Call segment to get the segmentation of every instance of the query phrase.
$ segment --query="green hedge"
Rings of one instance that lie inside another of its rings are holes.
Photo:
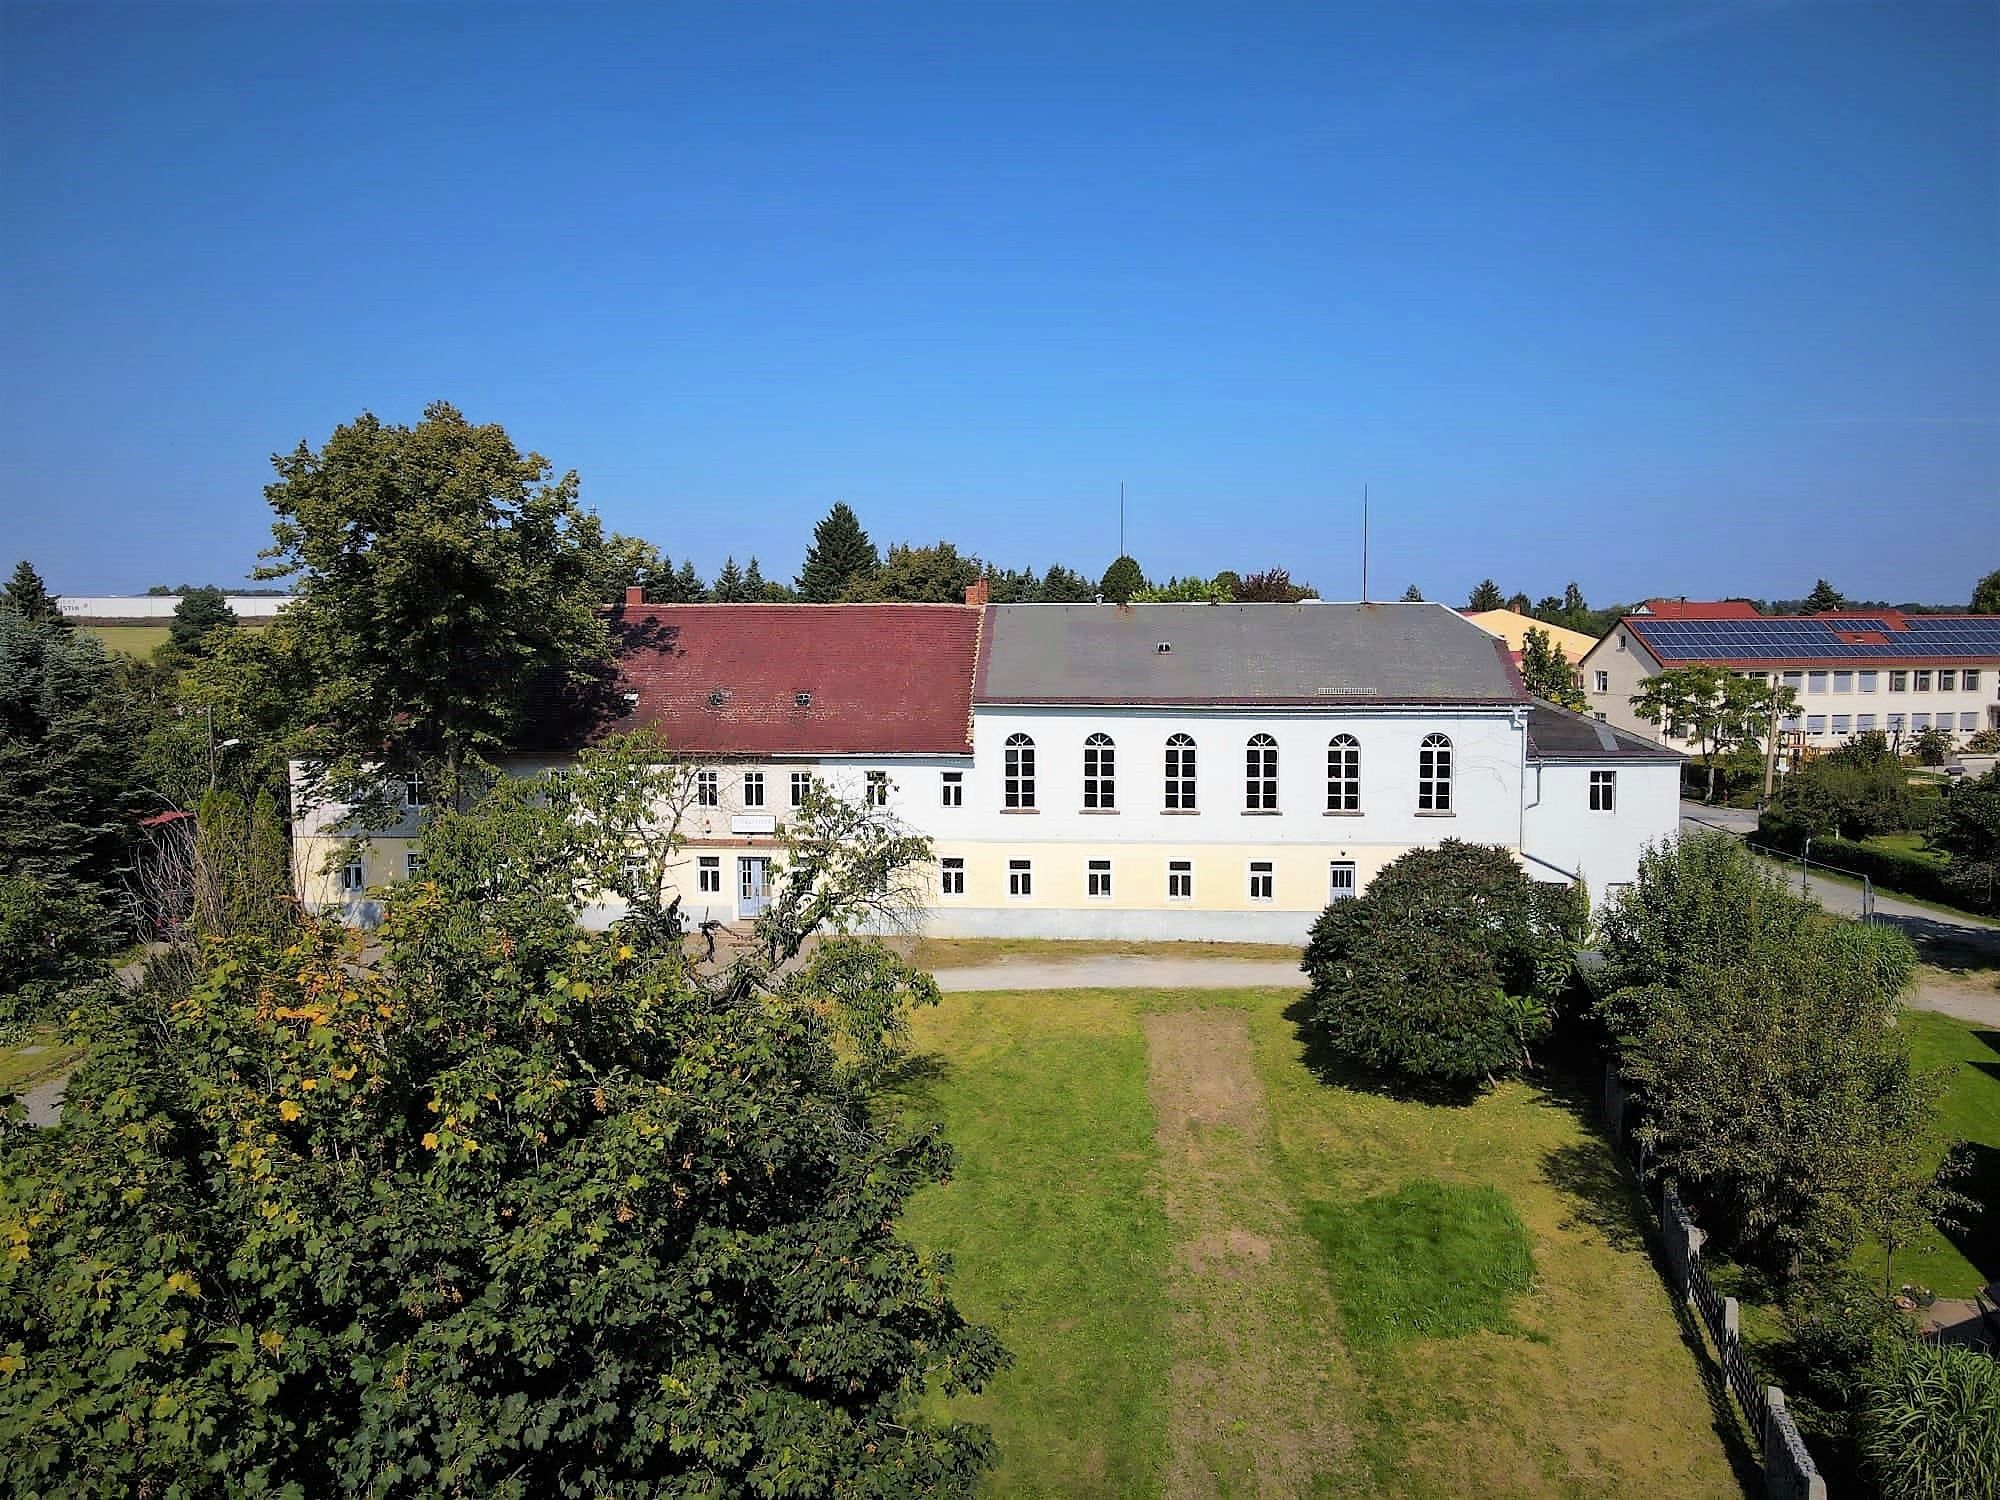
[[[1977,912],[1989,909],[1946,881],[1944,869],[1937,864],[1897,852],[1886,851],[1851,841],[1828,836],[1812,840],[1812,860],[1868,877],[1878,889]],[[1798,840],[1786,840],[1790,854],[1800,853]],[[1771,842],[1761,829],[1757,837],[1759,843]]]

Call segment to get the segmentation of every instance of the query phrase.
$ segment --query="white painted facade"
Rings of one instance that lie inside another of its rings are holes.
[[[59,595],[56,602],[60,613],[69,618],[86,621],[171,620],[179,603],[179,597],[170,595],[108,596]],[[238,618],[271,619],[292,601],[289,596],[254,595],[225,595],[225,601]]]
[[[1608,758],[1600,762],[1569,760],[1532,762],[1529,767],[1523,811],[1523,855],[1531,876],[1549,880],[1560,874],[1583,879],[1594,907],[1637,878],[1639,860],[1647,844],[1672,838],[1679,825],[1680,762]],[[1593,777],[1609,776],[1610,808],[1603,807],[1605,783],[1600,781],[1593,799]]]

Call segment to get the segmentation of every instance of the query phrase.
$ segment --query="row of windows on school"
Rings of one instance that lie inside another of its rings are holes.
[[[1163,895],[1168,902],[1193,902],[1196,889],[1196,860],[1189,858],[1167,860]],[[1247,860],[1245,898],[1252,904],[1270,903],[1276,900],[1276,877],[1274,860]],[[1114,861],[1109,858],[1091,858],[1085,861],[1086,895],[1088,900],[1109,902],[1114,896]],[[1029,858],[1009,858],[1007,864],[1007,897],[1011,900],[1030,900],[1035,895],[1035,862]],[[1351,861],[1329,861],[1327,900],[1332,901],[1352,898],[1357,893],[1356,864]],[[966,860],[961,857],[945,857],[940,861],[939,894],[947,899],[966,895]]]
[[[1781,728],[1790,731],[1804,730],[1807,735],[1867,733],[1877,732],[1878,728],[1893,736],[1907,731],[1920,733],[1933,727],[1933,716],[1928,713],[1892,713],[1880,718],[1876,714],[1788,715],[1781,722]],[[1974,710],[1957,714],[1956,728],[1963,733],[1974,733],[1978,728],[1978,715]],[[1954,730],[1954,715],[1940,711],[1935,717],[1935,728],[1947,731]]]
[[[1363,810],[1364,749],[1355,735],[1334,735],[1325,750],[1325,811],[1358,814]],[[1418,812],[1448,815],[1454,808],[1454,750],[1449,736],[1435,732],[1424,737],[1416,752]],[[1165,740],[1162,758],[1162,809],[1171,813],[1194,813],[1200,809],[1199,749],[1191,736],[1177,733]],[[1082,810],[1108,813],[1120,807],[1119,749],[1107,733],[1090,734],[1082,748]],[[1249,738],[1244,747],[1242,805],[1245,812],[1279,812],[1280,752],[1274,737],[1260,733]],[[1009,812],[1036,811],[1040,803],[1037,745],[1027,733],[1014,733],[1003,745],[1002,807]],[[766,807],[769,790],[764,770],[741,772],[741,805],[746,808]],[[696,805],[717,808],[721,799],[720,772],[706,767],[696,773]],[[943,807],[960,807],[964,800],[964,771],[941,771],[938,800]],[[865,798],[870,805],[886,804],[890,785],[887,771],[867,771]],[[804,806],[815,777],[811,771],[790,772],[789,802],[792,807]],[[1609,811],[1614,772],[1602,772],[1602,788],[1603,810]]]

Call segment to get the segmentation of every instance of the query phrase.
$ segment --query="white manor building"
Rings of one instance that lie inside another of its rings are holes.
[[[1643,846],[1677,830],[1680,753],[1529,698],[1501,640],[1438,603],[987,605],[977,584],[964,605],[626,605],[612,613],[621,651],[630,726],[653,725],[701,768],[698,801],[681,823],[685,843],[668,878],[690,922],[747,920],[764,906],[782,849],[778,829],[813,777],[852,799],[870,798],[935,844],[926,930],[933,935],[1298,942],[1326,902],[1356,893],[1402,852],[1449,838],[1505,846],[1537,880],[1584,880],[1594,901],[1634,876]],[[343,807],[300,817],[296,866],[308,904],[371,920],[370,890],[409,873],[416,820],[369,835],[341,865]],[[560,767],[569,752],[524,746],[509,764],[520,775]]]

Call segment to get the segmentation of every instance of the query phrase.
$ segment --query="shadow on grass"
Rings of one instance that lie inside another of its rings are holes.
[[[1975,1206],[1963,1212],[1960,1227],[1940,1226],[1940,1233],[1971,1264],[1985,1283],[2000,1281],[2000,1147],[1972,1141],[1960,1147],[1960,1154],[1970,1167],[1966,1174],[1949,1185],[1973,1200]],[[1977,1064],[1988,1071],[2000,1071],[1994,1064]]]
[[[1460,1108],[1476,1102],[1486,1091],[1483,1083],[1409,1079],[1402,1075],[1371,1068],[1332,1050],[1316,1021],[1310,996],[1302,996],[1283,1009],[1282,1016],[1293,1024],[1303,1064],[1321,1084],[1416,1103]]]
[[[1545,1154],[1541,1163],[1544,1180],[1565,1197],[1568,1212],[1561,1226],[1566,1229],[1581,1225],[1597,1232],[1607,1243],[1623,1251],[1647,1248],[1643,1201],[1632,1177],[1616,1160],[1600,1136],[1588,1140],[1559,1147]]]

